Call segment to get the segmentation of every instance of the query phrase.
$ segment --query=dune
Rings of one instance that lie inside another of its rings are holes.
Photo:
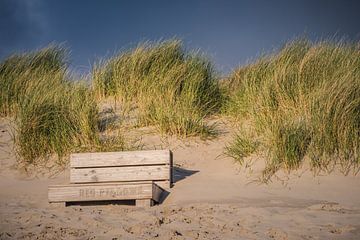
[[[289,174],[281,172],[269,184],[262,184],[256,181],[263,167],[259,161],[247,168],[242,168],[230,158],[223,155],[224,145],[231,139],[233,130],[223,122],[218,126],[222,132],[219,137],[213,140],[203,141],[196,139],[179,140],[174,138],[162,138],[157,134],[141,132],[145,146],[149,148],[170,148],[174,154],[174,173],[175,183],[171,191],[164,196],[162,203],[150,208],[137,208],[128,202],[99,205],[75,205],[67,207],[61,204],[48,204],[47,199],[47,188],[49,184],[65,183],[69,177],[68,169],[41,174],[29,174],[17,169],[15,155],[13,151],[10,130],[3,120],[0,125],[1,160],[0,171],[0,239],[175,239],[360,239],[360,195],[359,191],[360,175],[351,175],[345,176],[335,170],[329,174],[314,176],[305,166]],[[251,156],[256,160],[260,156]]]

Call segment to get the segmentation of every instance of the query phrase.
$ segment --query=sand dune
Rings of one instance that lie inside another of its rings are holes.
[[[164,199],[162,204],[146,209],[129,206],[130,202],[119,204],[83,206],[76,205],[65,208],[62,204],[47,204],[47,185],[57,183],[64,183],[68,181],[68,169],[52,177],[47,174],[43,176],[39,174],[29,176],[14,168],[15,161],[8,129],[5,124],[0,124],[1,162],[0,177],[0,239],[173,239],[360,239],[360,176],[345,176],[335,171],[328,175],[314,177],[305,166],[301,169],[289,175],[281,173],[269,185],[261,184],[255,181],[261,169],[261,161],[245,170],[228,158],[222,155],[224,145],[232,136],[223,125],[224,132],[220,137],[212,141],[203,142],[195,139],[184,142],[174,139],[164,139],[152,134],[144,135],[143,141],[148,148],[170,148],[174,151],[175,175],[175,185]]]

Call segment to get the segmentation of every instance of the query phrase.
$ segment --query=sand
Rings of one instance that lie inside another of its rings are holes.
[[[130,202],[120,204],[96,205],[78,205],[67,207],[61,204],[48,204],[47,199],[47,185],[68,182],[69,174],[68,169],[58,172],[53,177],[54,170],[44,174],[27,174],[16,168],[16,162],[12,147],[8,126],[2,120],[0,127],[0,239],[360,239],[360,174],[344,176],[337,171],[314,177],[306,166],[290,174],[281,173],[268,184],[260,184],[256,181],[262,166],[261,156],[251,156],[253,160],[259,159],[251,168],[240,168],[238,164],[222,154],[224,146],[231,138],[231,130],[227,125],[219,124],[222,132],[219,138],[205,142],[195,138],[184,141],[173,139],[164,139],[154,134],[145,134],[146,130],[138,132],[147,148],[169,148],[174,152],[175,176],[175,184],[161,204],[147,209],[132,206]]]

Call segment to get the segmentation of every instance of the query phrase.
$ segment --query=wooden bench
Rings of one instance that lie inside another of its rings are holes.
[[[49,202],[73,202],[94,201],[117,200],[136,200],[136,206],[152,206],[154,202],[159,202],[163,190],[171,188],[173,182],[172,175],[172,153],[168,150],[152,150],[148,151],[110,152],[88,153],[81,153],[71,154],[70,159],[70,184],[49,186],[48,196]]]

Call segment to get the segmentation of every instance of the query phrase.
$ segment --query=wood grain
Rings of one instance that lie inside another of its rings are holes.
[[[48,192],[49,202],[71,202],[113,200],[126,200],[133,199],[137,200],[137,205],[148,206],[152,205],[154,201],[159,203],[163,190],[172,186],[172,152],[169,150],[151,150],[149,151],[115,152],[85,153],[81,153],[71,154],[70,167],[70,185],[64,185],[50,186]]]
[[[148,181],[165,180],[169,180],[170,176],[169,177],[170,165],[160,165],[156,166],[136,166],[122,167],[90,168],[70,168],[70,183],[95,183],[104,182],[127,181]]]
[[[48,190],[48,196],[49,202],[67,202],[109,200],[119,200],[142,199],[152,199],[154,192],[154,184],[149,182],[145,183],[131,183],[123,184],[125,183],[97,184],[76,184],[64,185],[50,186]],[[158,196],[154,197],[158,199]],[[155,192],[157,196],[157,194],[159,193]]]
[[[171,188],[171,185],[169,180],[160,180],[158,181],[154,181],[155,185],[156,184],[163,189],[168,190]]]
[[[96,167],[103,167],[107,166],[111,167],[120,166],[150,165],[161,164],[170,164],[170,156],[171,152],[168,150],[149,150],[147,151],[139,151],[117,152],[109,152],[87,153],[79,153],[71,154],[70,159],[70,168]]]

